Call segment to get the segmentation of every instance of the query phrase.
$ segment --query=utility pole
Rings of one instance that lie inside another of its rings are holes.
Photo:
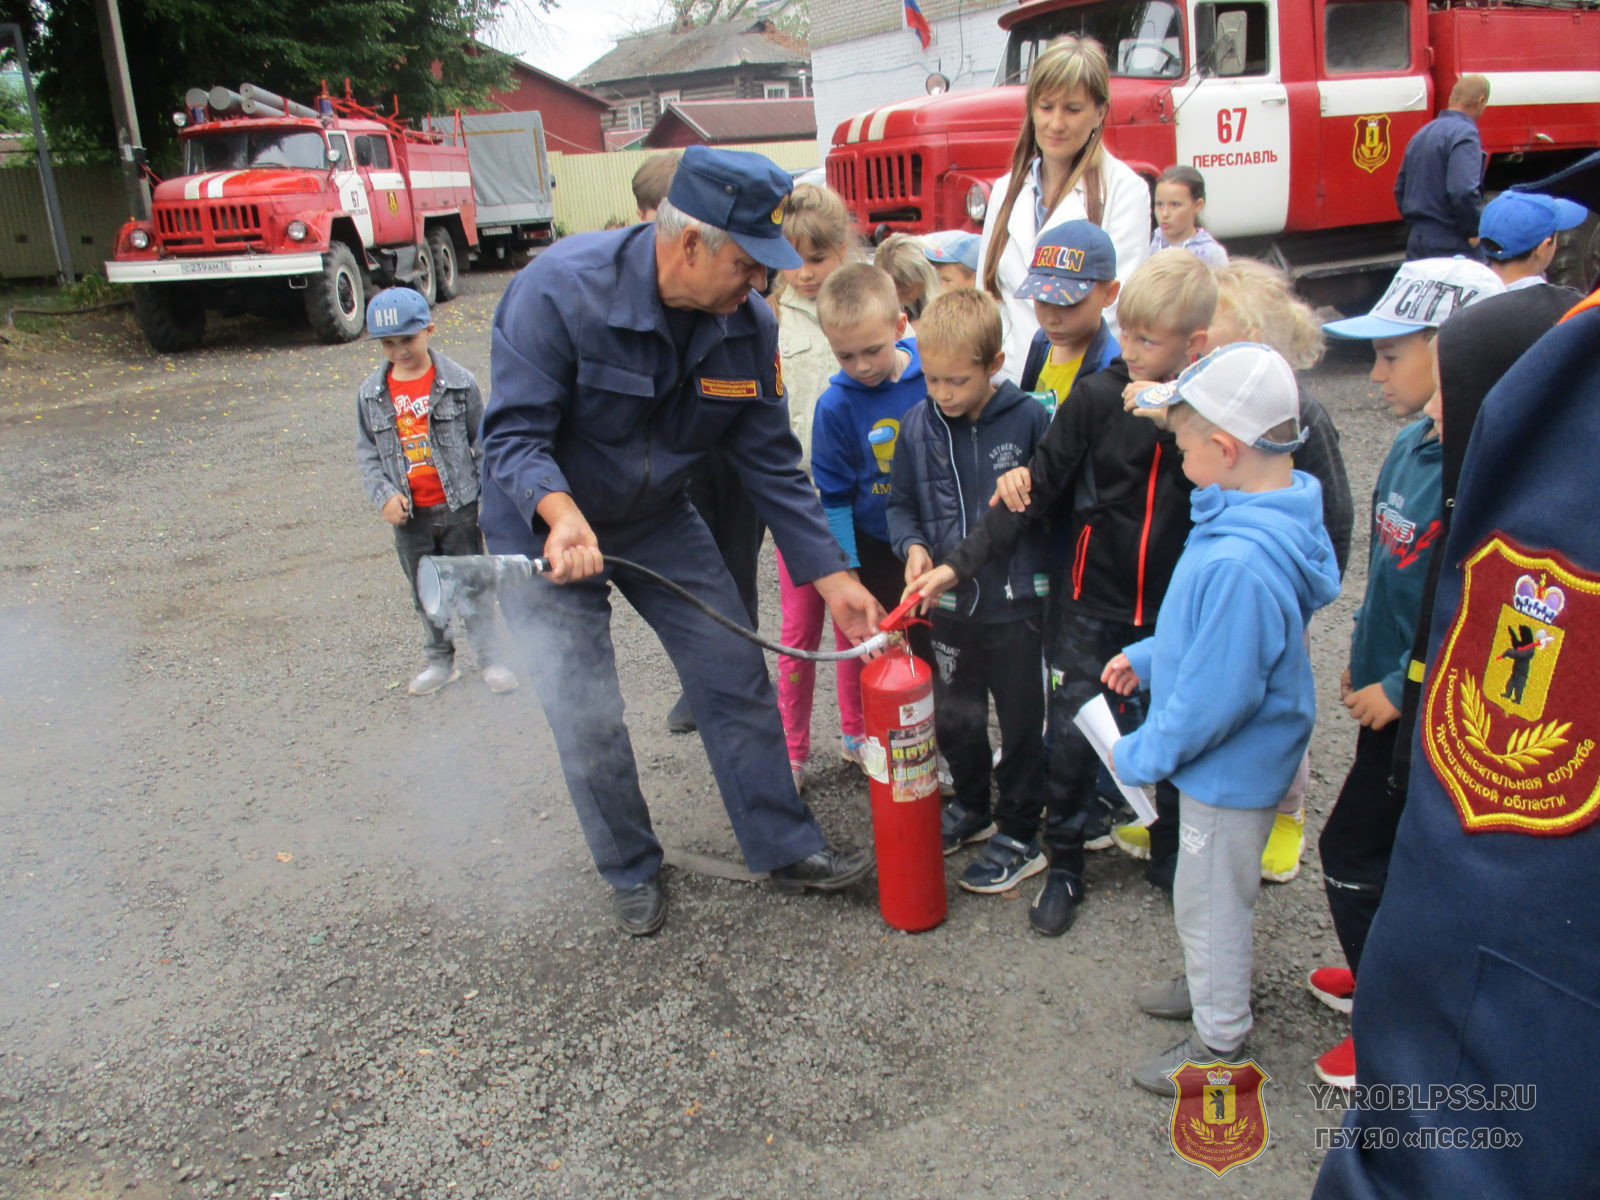
[[[95,0],[95,8],[113,113],[117,128],[119,158],[130,211],[137,219],[148,220],[152,216],[148,187],[142,173],[145,152],[138,126],[131,86],[117,0]]]
[[[23,31],[20,24],[0,24],[0,35],[9,35],[14,41],[37,148],[41,184],[58,270],[58,282],[64,285],[71,282],[75,277],[55,183],[47,139],[34,89],[27,56]]]

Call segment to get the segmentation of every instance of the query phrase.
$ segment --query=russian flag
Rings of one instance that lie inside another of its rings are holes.
[[[903,0],[903,11],[905,27],[915,32],[924,50],[929,49],[931,38],[931,29],[918,4],[918,0]]]

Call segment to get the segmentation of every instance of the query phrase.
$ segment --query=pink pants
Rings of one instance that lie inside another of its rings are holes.
[[[816,666],[813,661],[779,655],[777,694],[790,762],[803,765],[809,758]],[[812,651],[819,647],[826,615],[826,604],[811,584],[796,585],[789,576],[781,552],[777,557],[780,584],[781,644]],[[862,666],[859,659],[836,662],[838,702],[843,734],[861,737],[864,731],[860,683]],[[835,647],[841,650],[850,648],[850,640],[835,627]]]

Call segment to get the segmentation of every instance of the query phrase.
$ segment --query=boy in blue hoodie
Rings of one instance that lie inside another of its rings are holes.
[[[1176,1095],[1170,1075],[1186,1062],[1243,1061],[1241,1047],[1249,1031],[1254,902],[1260,885],[1259,864],[1279,803],[1309,742],[1315,718],[1314,680],[1303,631],[1312,613],[1337,597],[1340,573],[1323,523],[1320,484],[1292,468],[1291,453],[1302,441],[1295,373],[1278,353],[1257,343],[1235,343],[1210,354],[1168,384],[1147,388],[1137,398],[1144,408],[1165,408],[1190,482],[1193,528],[1161,605],[1154,634],[1110,659],[1101,680],[1120,695],[1148,685],[1152,705],[1143,726],[1114,743],[1110,764],[1124,781],[1141,786],[1169,780],[1179,788],[1180,847],[1174,885],[1174,916],[1185,954],[1185,978],[1141,988],[1136,1001],[1149,1015],[1194,1021],[1189,1035],[1133,1068],[1134,1083],[1159,1095]]]
[[[955,793],[943,813],[945,854],[990,830],[1025,844],[1037,832],[1045,787],[1044,739],[1045,697],[1041,672],[1044,601],[1054,567],[1043,526],[1025,532],[1010,556],[987,563],[975,577],[939,598],[932,611],[936,737],[949,766]],[[992,383],[1004,363],[1000,307],[986,294],[969,288],[941,293],[923,313],[918,339],[928,397],[905,414],[891,474],[888,519],[893,548],[904,560],[906,583],[926,573],[981,520],[1000,476],[1029,461],[1050,422],[1050,415],[1012,382]],[[968,891],[996,894],[1015,885],[970,865],[959,882]],[[1001,758],[993,763],[988,735],[989,696],[1000,725]],[[999,802],[991,805],[991,766]]]
[[[841,268],[828,277],[817,299],[818,320],[841,368],[818,400],[813,417],[811,468],[830,528],[865,587],[888,609],[897,606],[902,588],[902,566],[890,544],[887,510],[891,470],[903,415],[926,396],[916,339],[904,339],[907,323],[892,279],[887,272],[860,262]]]

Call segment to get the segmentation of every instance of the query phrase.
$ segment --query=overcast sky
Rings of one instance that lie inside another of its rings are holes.
[[[506,16],[485,40],[563,79],[568,79],[610,50],[619,35],[657,22],[662,5],[660,0],[564,0],[550,13],[541,12],[532,0],[510,0]]]

